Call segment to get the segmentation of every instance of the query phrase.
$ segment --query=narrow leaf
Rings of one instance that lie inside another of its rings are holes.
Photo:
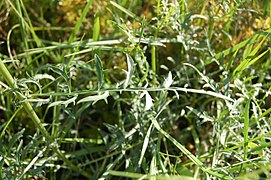
[[[92,4],[93,0],[88,0],[88,2],[84,9],[83,10],[82,15],[81,15],[79,20],[77,22],[74,28],[74,30],[70,36],[68,40],[68,43],[72,43],[70,42],[74,41],[75,37],[79,30],[82,23],[85,18],[87,13],[90,8],[91,4]]]
[[[245,107],[244,114],[244,160],[248,159],[247,158],[248,148],[248,137],[249,121],[249,116],[250,104],[250,100],[248,100]]]
[[[44,148],[40,151],[39,151],[38,155],[35,156],[27,166],[24,170],[23,172],[18,179],[22,179],[25,174],[34,166],[38,159],[42,157],[44,152],[45,152],[47,148]]]
[[[144,91],[146,97],[145,110],[144,108],[145,111],[150,110],[153,105],[152,98],[147,91]]]
[[[130,11],[118,4],[116,2],[110,1],[111,4],[126,14],[131,17],[135,19],[136,19],[136,15]]]
[[[94,21],[93,36],[93,41],[98,41],[99,40],[100,32],[100,17],[99,19],[100,15],[98,10],[97,10]]]
[[[71,103],[75,104],[75,100],[77,99],[77,95],[72,98],[65,101],[57,101],[52,103],[48,106],[49,108],[54,106],[63,105],[66,107]]]
[[[165,88],[169,88],[173,82],[172,75],[171,71],[170,73],[169,71],[168,76],[164,82],[163,85]]]
[[[56,79],[52,76],[48,74],[37,74],[33,77],[35,81],[36,80],[47,79],[53,80],[52,81]]]
[[[94,104],[98,101],[101,100],[105,100],[106,104],[107,102],[107,98],[110,94],[109,95],[109,91],[105,91],[103,94],[90,96],[84,98],[78,101],[77,104],[84,102],[88,102],[93,101],[93,105]]]
[[[134,70],[134,62],[131,56],[127,54],[126,53],[127,61],[127,70],[126,75],[127,75],[123,88],[127,88],[127,86],[128,86],[133,74]]]
[[[240,64],[233,72],[233,76],[234,76],[238,73],[240,73],[245,70],[245,69],[253,64],[266,54],[266,53],[270,51],[269,49],[265,51],[261,54],[252,59],[253,58],[246,59],[240,63]]]
[[[103,79],[103,68],[102,63],[98,55],[96,54],[95,53],[94,57],[96,65],[96,67],[98,75],[98,91],[102,85]]]
[[[191,67],[197,71],[198,73],[207,84],[211,89],[215,91],[216,90],[215,86],[211,81],[209,78],[199,71],[196,67],[191,64],[187,63],[185,63],[183,64]]]
[[[141,152],[140,158],[138,164],[139,168],[141,166],[143,159],[149,143],[150,135],[153,125],[154,124],[151,124],[148,130],[144,139],[144,140]]]
[[[149,173],[151,175],[156,175],[157,173],[157,167],[156,169],[157,165],[156,160],[156,156],[153,156],[151,161]],[[154,180],[157,179],[153,177],[149,179]]]

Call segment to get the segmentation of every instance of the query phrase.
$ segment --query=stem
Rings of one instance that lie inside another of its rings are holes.
[[[156,49],[155,45],[152,45],[151,48],[151,58],[152,66],[152,70],[154,74],[153,75],[153,83],[156,84],[156,79],[157,67],[158,59],[156,57]],[[160,10],[160,0],[158,0],[157,3],[157,15],[158,19],[157,21],[157,25],[154,36],[154,41],[158,40],[157,39],[158,34],[160,26],[159,20]]]
[[[151,49],[151,53],[152,65],[152,70],[153,72],[155,77],[156,71],[156,49],[155,45],[152,45]],[[153,39],[156,40],[156,38]]]

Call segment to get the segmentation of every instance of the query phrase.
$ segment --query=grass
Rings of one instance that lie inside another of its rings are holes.
[[[0,74],[0,179],[187,179],[271,179],[270,146],[271,89],[270,76],[270,33],[271,3],[267,1],[208,1],[169,1],[161,0],[144,2],[123,0],[109,1],[80,1],[74,0],[58,1],[21,1],[4,0],[0,5],[1,24],[8,26],[0,26]]]

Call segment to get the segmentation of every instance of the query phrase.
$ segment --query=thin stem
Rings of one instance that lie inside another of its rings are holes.
[[[156,84],[156,78],[157,68],[157,64],[158,60],[156,56],[156,46],[152,45],[151,48],[151,57],[153,76],[153,83]],[[154,41],[158,40],[157,39],[158,34],[160,26],[159,18],[158,18],[157,22],[157,25],[154,36]],[[159,17],[160,13],[160,0],[158,0],[157,3],[157,18],[158,16]]]
[[[152,44],[151,51],[152,65],[152,70],[154,74],[155,77],[156,71],[156,47],[153,45]]]

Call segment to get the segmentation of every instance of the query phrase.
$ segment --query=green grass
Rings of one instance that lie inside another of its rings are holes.
[[[59,2],[53,1],[40,1],[5,0],[0,3],[2,20],[7,27],[0,26],[0,31],[4,32],[0,39],[0,179],[146,179],[271,179],[270,143],[271,93],[270,12],[271,5],[270,1],[208,1],[167,1],[161,0],[144,2],[123,0],[109,1],[86,1],[68,0]]]

